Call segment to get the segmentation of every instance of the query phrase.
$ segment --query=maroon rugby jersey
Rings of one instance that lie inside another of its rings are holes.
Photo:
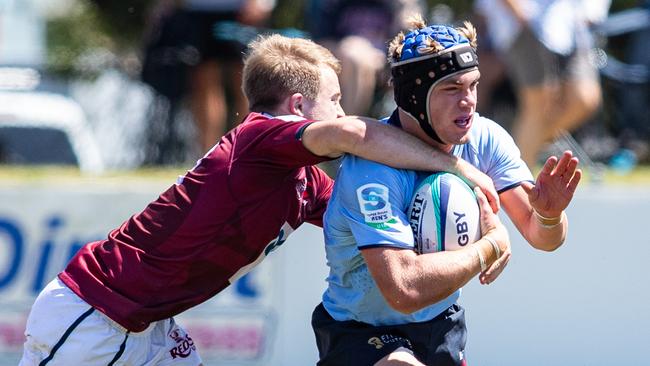
[[[135,332],[144,330],[151,322],[171,317],[214,296],[260,261],[292,231],[306,221],[321,226],[323,214],[332,189],[332,181],[321,169],[311,166],[329,159],[314,155],[305,148],[300,140],[301,132],[311,121],[283,120],[252,112],[244,122],[226,135],[196,166],[142,211],[111,232],[105,240],[89,243],[78,252],[58,277],[84,300],[126,328]]]

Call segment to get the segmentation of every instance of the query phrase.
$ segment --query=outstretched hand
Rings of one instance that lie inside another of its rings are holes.
[[[523,182],[522,187],[528,195],[529,201],[533,208],[541,215],[547,217],[557,217],[561,215],[563,210],[568,206],[572,199],[582,175],[582,171],[577,168],[579,162],[577,157],[574,157],[571,151],[565,151],[559,160],[554,156],[549,157],[538,175],[534,185],[529,182]]]

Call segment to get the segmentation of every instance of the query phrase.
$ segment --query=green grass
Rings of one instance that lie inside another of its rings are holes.
[[[650,166],[642,166],[636,168],[628,174],[618,174],[610,170],[605,172],[605,183],[620,184],[648,185],[650,185]]]

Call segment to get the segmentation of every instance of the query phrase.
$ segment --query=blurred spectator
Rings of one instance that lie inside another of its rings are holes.
[[[650,99],[650,31],[650,0],[639,1],[639,7],[613,14],[604,26],[612,34],[624,33],[628,36],[622,62],[618,62],[610,57],[604,74],[614,82],[616,113],[615,131],[620,141],[620,148],[609,162],[614,167],[639,162],[645,163],[650,162],[650,115],[647,111],[647,106]]]
[[[477,9],[484,17],[494,47],[501,53],[506,66],[506,70],[516,89],[518,107],[513,126],[514,137],[521,150],[523,159],[532,167],[537,163],[538,156],[543,147],[562,131],[572,131],[588,119],[598,108],[601,102],[601,88],[597,69],[590,60],[592,41],[589,31],[590,23],[601,21],[610,5],[608,0],[575,1],[571,0],[477,0]]]
[[[225,121],[232,120],[238,122],[243,119],[248,108],[246,100],[241,90],[242,57],[250,37],[243,39],[219,32],[220,25],[240,26],[247,32],[266,23],[275,3],[271,0],[159,0],[152,13],[150,31],[147,35],[142,78],[161,94],[169,99],[171,105],[167,123],[172,123],[179,104],[186,95],[190,97],[190,107],[197,129],[198,145],[201,155],[209,150],[229,127]],[[168,126],[167,135],[160,144],[162,149],[171,148],[165,145],[176,143],[172,126]],[[164,162],[165,158],[161,157],[156,162]],[[237,28],[233,28],[233,33],[237,33]]]
[[[511,131],[513,110],[516,103],[512,95],[512,88],[507,73],[506,66],[501,55],[495,46],[492,39],[487,32],[486,20],[481,13],[475,12],[472,16],[472,23],[476,27],[481,45],[477,50],[477,54],[480,61],[481,73],[481,78],[478,87],[478,105],[480,109],[480,114],[499,122],[506,130]]]
[[[342,95],[341,105],[346,113],[352,115],[369,115],[375,91],[387,81],[387,77],[382,71],[385,65],[386,43],[390,37],[402,28],[406,15],[421,11],[418,0],[309,0],[306,6],[307,29],[313,39],[327,48],[342,62],[342,72],[340,76]]]

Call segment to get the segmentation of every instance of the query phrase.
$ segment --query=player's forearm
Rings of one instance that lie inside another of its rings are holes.
[[[416,137],[394,127],[370,120],[363,120],[366,126],[364,135],[357,141],[349,141],[345,149],[352,154],[397,168],[430,171],[445,171],[458,174],[460,162],[458,158],[432,147]]]
[[[462,250],[433,253],[413,256],[412,261],[403,262],[403,267],[399,269],[395,287],[389,290],[384,295],[389,303],[394,309],[403,313],[411,313],[443,300],[451,295],[463,286],[481,271],[481,260],[476,250],[478,249],[487,266],[497,259],[491,244],[483,240],[479,240],[474,247],[468,247]]]
[[[336,120],[316,122],[311,125],[304,131],[303,142],[310,151],[317,155],[334,157],[347,153],[397,168],[427,171],[447,171],[471,179],[468,175],[474,173],[473,167],[469,164],[456,157],[434,148],[416,137],[409,134],[398,128],[384,124],[369,118],[347,116]]]
[[[532,212],[528,220],[528,232],[525,236],[528,241],[534,248],[545,251],[553,251],[560,247],[564,243],[568,229],[568,219],[565,213],[559,218],[559,222],[556,223],[554,218],[550,221],[545,222],[544,219],[535,216]]]

